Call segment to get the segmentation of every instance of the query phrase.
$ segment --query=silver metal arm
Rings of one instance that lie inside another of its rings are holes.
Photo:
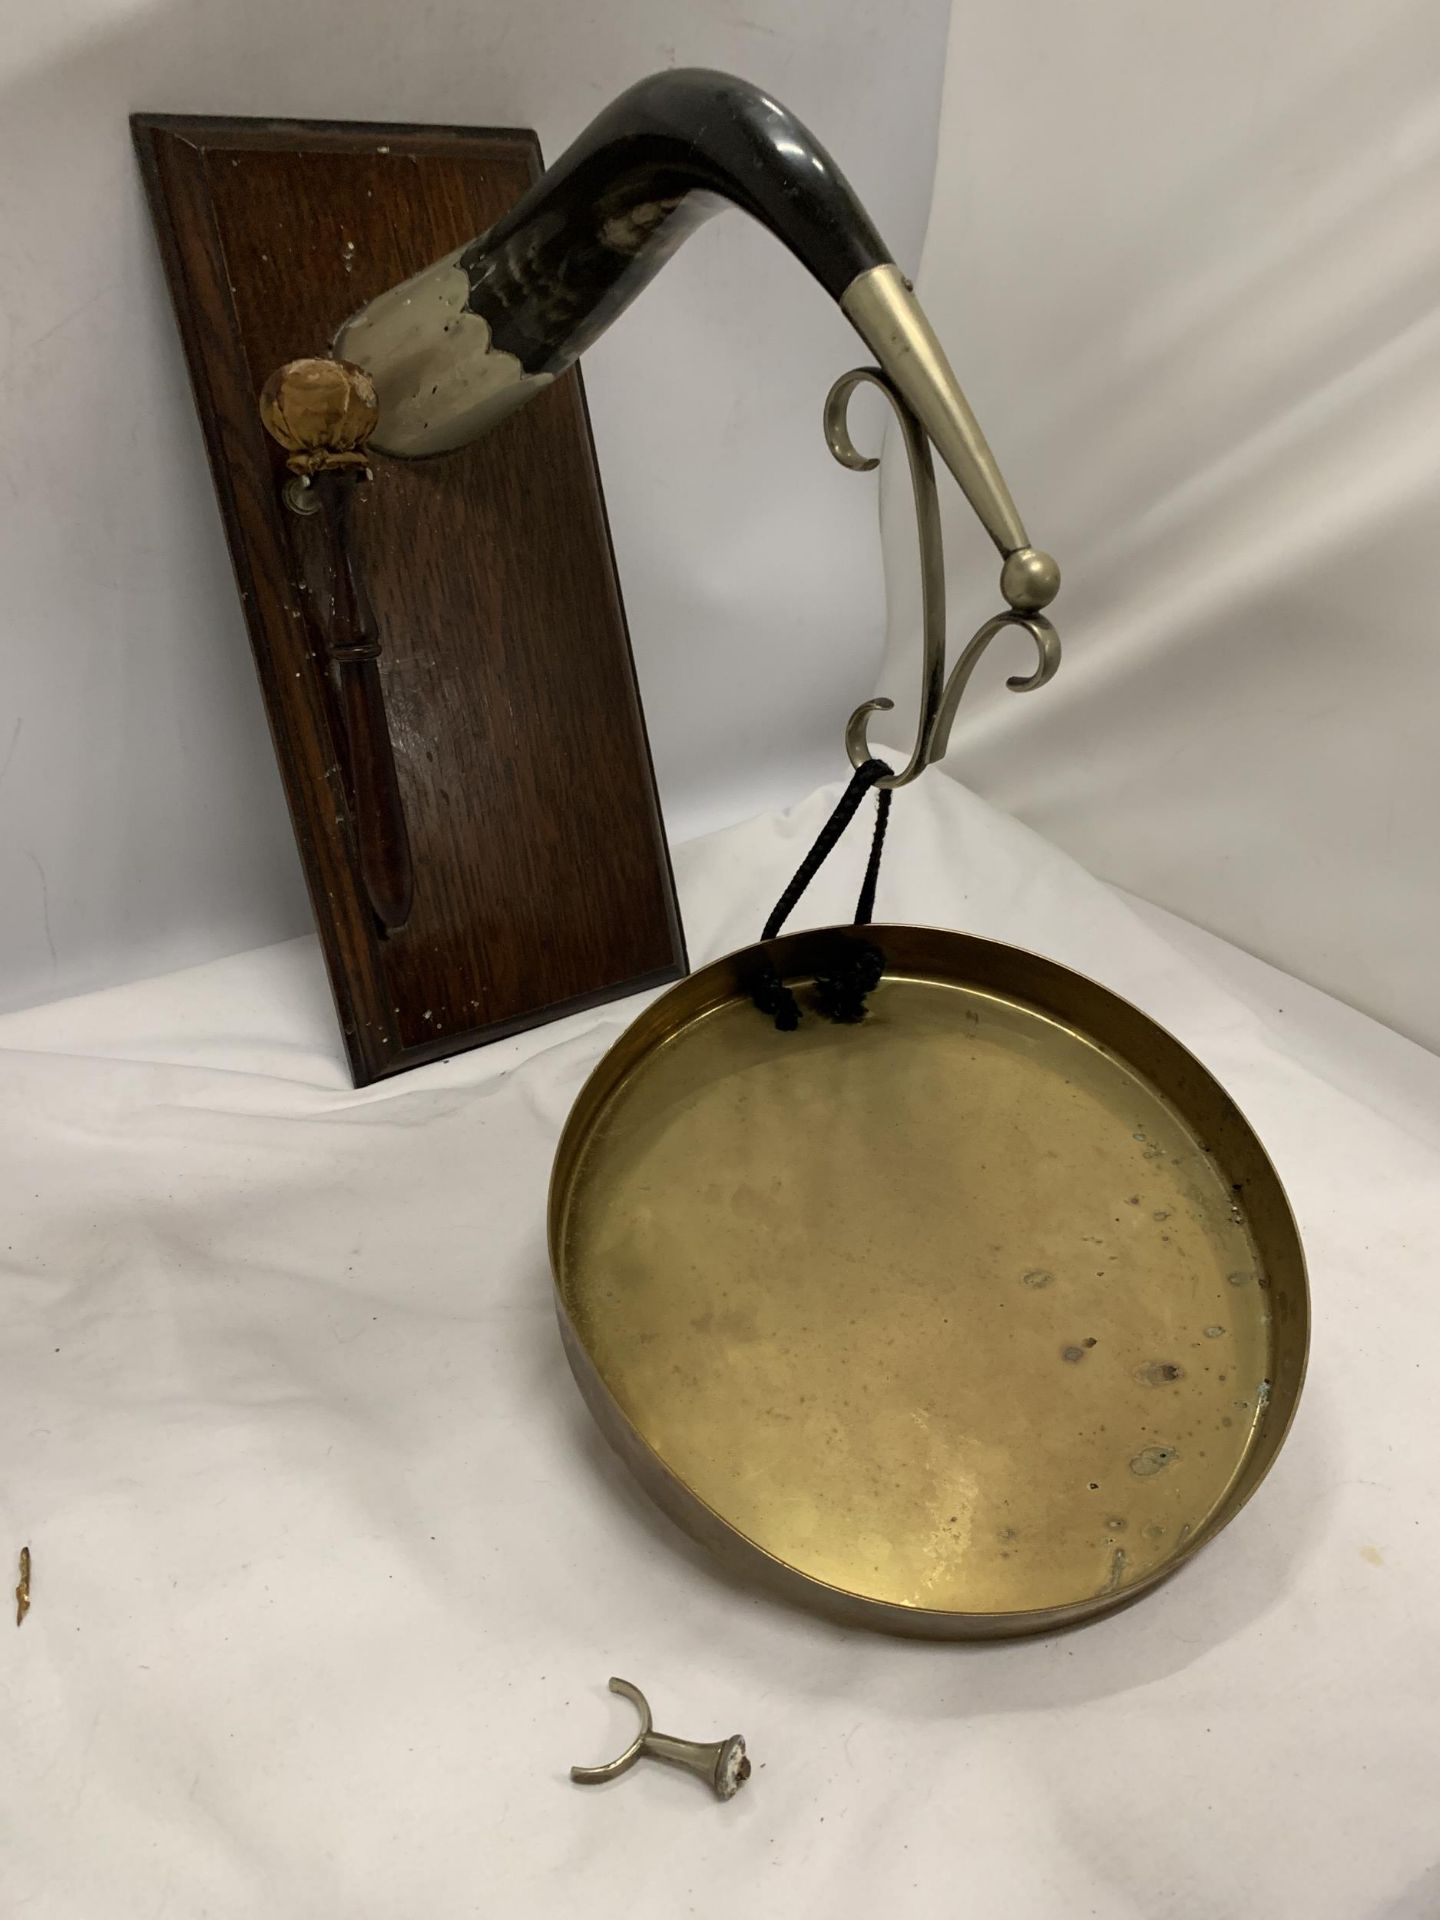
[[[983,624],[969,642],[948,678],[944,677],[947,641],[943,541],[933,463],[926,431],[893,381],[875,368],[859,368],[840,377],[827,395],[824,417],[826,440],[835,459],[852,471],[872,470],[879,461],[856,450],[848,425],[848,403],[858,387],[868,383],[883,394],[893,411],[905,445],[917,520],[921,582],[922,642],[921,691],[914,746],[903,770],[876,781],[876,786],[896,788],[907,784],[946,753],[956,712],[978,661],[996,635],[1009,626],[1024,627],[1036,644],[1039,664],[1030,676],[1011,676],[1007,683],[1012,691],[1034,691],[1052,678],[1060,663],[1060,641],[1054,626],[1037,610],[1015,603]],[[857,769],[875,756],[868,740],[868,724],[873,714],[893,710],[893,701],[881,695],[864,703],[850,716],[845,735],[848,757]],[[1010,498],[999,481],[1004,503]]]

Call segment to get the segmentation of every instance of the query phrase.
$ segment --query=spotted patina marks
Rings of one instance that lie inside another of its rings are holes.
[[[1053,1284],[1055,1280],[1054,1272],[1043,1269],[1033,1269],[1028,1271],[1023,1275],[1022,1284],[1029,1288],[1037,1290],[1046,1288]]]
[[[1132,1457],[1129,1464],[1131,1472],[1140,1477],[1150,1477],[1164,1470],[1178,1458],[1178,1450],[1171,1446],[1158,1445],[1146,1448]]]
[[[1064,1345],[1061,1349],[1061,1356],[1064,1361],[1074,1364],[1084,1359],[1088,1351],[1098,1344],[1095,1336],[1087,1336],[1083,1340]]]
[[[1150,1386],[1161,1386],[1174,1383],[1184,1378],[1184,1368],[1174,1361],[1155,1360],[1143,1364],[1134,1370],[1134,1377],[1139,1384]]]

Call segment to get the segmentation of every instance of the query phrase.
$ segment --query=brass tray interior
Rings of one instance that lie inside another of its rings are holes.
[[[744,995],[745,954],[709,967],[658,999],[601,1062],[572,1113],[557,1159],[550,1217],[558,1303],[573,1367],[600,1422],[667,1508],[696,1533],[802,1597],[846,1618],[908,1631],[961,1636],[1032,1631],[1101,1613],[1150,1587],[1220,1528],[1255,1487],[1280,1444],[1301,1387],[1309,1322],[1302,1255],[1284,1194],[1254,1134],[1219,1085],[1176,1041],[1108,991],[1036,956],[947,932],[881,928],[889,968],[863,1025],[843,1028],[809,1015],[796,1033],[778,1033]],[[770,943],[783,975],[803,979],[810,935]]]

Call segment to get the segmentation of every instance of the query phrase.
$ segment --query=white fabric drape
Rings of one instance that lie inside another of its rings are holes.
[[[1182,8],[1135,0],[955,0],[935,194],[919,289],[1009,479],[1033,540],[1060,558],[1066,583],[1054,611],[1068,650],[1060,678],[1033,699],[1010,700],[991,664],[954,739],[951,763],[967,780],[1098,871],[1435,1046],[1440,1040],[1434,957],[1440,938],[1433,733],[1440,704],[1440,214],[1440,11],[1421,0],[1216,0]],[[891,633],[884,690],[914,702],[915,594],[908,505],[897,447],[885,482]],[[947,482],[953,646],[998,604],[995,559]]]
[[[1296,1427],[1267,1484],[1231,1527],[1172,1582],[1121,1616],[1048,1641],[966,1649],[849,1633],[730,1585],[652,1509],[598,1437],[567,1374],[552,1316],[543,1237],[548,1166],[562,1118],[588,1067],[637,1009],[618,1005],[357,1093],[349,1091],[316,953],[306,941],[0,1020],[0,1299],[0,1571],[33,1548],[33,1608],[20,1631],[0,1616],[0,1911],[16,1920],[455,1920],[465,1914],[629,1920],[764,1914],[1142,1920],[1429,1920],[1440,1907],[1435,1699],[1440,1695],[1440,1460],[1434,1416],[1440,1061],[1379,1025],[1094,879],[938,773],[897,797],[881,914],[959,926],[1047,951],[1135,999],[1201,1055],[1248,1110],[1289,1187],[1310,1255],[1316,1315],[1311,1377]],[[836,790],[680,851],[678,873],[696,961],[749,940],[833,801]],[[571,1787],[566,1765],[621,1749],[633,1723],[603,1688],[613,1671],[639,1682],[668,1731],[749,1736],[757,1771],[736,1801],[719,1807],[692,1778],[649,1766],[605,1790]],[[804,918],[840,918],[855,898],[865,837],[858,830],[806,899]]]

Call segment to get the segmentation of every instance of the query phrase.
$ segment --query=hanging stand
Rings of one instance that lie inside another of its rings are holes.
[[[890,701],[866,701],[846,728],[854,777],[755,944],[712,963],[647,1006],[596,1067],[571,1110],[551,1180],[550,1245],[562,1334],[581,1392],[615,1448],[666,1511],[741,1573],[849,1624],[946,1639],[1050,1632],[1125,1605],[1163,1580],[1227,1523],[1277,1455],[1303,1381],[1309,1312],[1302,1254],[1283,1193],[1257,1139],[1203,1066],[1138,1010],[1049,959],[956,931],[873,921],[877,839],[854,924],[781,933],[779,928],[873,786],[879,807],[940,756],[978,660],[1003,627],[1025,627],[1039,662],[1012,690],[1038,689],[1059,666],[1059,639],[1043,611],[1058,590],[1058,567],[1031,546],[973,419],[944,456],[1001,552],[1004,610],[985,621],[946,674],[943,553],[930,446],[905,397],[905,356],[891,352],[897,383],[868,368],[845,374],[830,392],[825,417],[830,450],[847,468],[874,468],[849,437],[846,406],[862,382],[882,389],[905,437],[919,526],[923,597],[921,701],[913,749],[899,772],[873,757],[866,726]]]
[[[917,522],[921,580],[922,628],[921,690],[915,741],[908,761],[899,773],[873,753],[867,734],[871,715],[894,708],[889,697],[871,698],[852,713],[845,730],[846,750],[855,772],[851,782],[767,920],[749,983],[752,1001],[782,1031],[794,1031],[802,1017],[799,1004],[766,951],[854,816],[866,791],[876,789],[877,827],[853,926],[871,922],[892,791],[907,784],[946,753],[956,712],[979,660],[995,636],[1012,625],[1024,628],[1035,642],[1039,660],[1033,674],[1008,678],[1012,692],[1033,691],[1046,684],[1060,667],[1061,647],[1055,627],[1039,610],[1058,592],[1059,572],[1052,558],[1026,545],[1011,548],[996,536],[1005,558],[1000,587],[1011,605],[978,628],[947,678],[944,550],[938,495],[928,435],[904,398],[879,368],[857,368],[839,377],[826,398],[824,420],[827,443],[835,459],[852,471],[873,471],[879,460],[856,449],[848,425],[848,403],[859,385],[870,384],[882,393],[892,409],[905,444]],[[884,972],[885,955],[873,942],[835,936],[817,966],[813,998],[815,1009],[831,1020],[849,1024],[864,1018],[868,996]]]
[[[906,785],[946,754],[956,712],[980,657],[997,634],[1011,625],[1025,628],[1035,642],[1039,661],[1033,674],[1008,678],[1011,691],[1028,693],[1046,684],[1059,668],[1061,653],[1058,632],[1041,611],[1059,591],[1059,571],[1052,559],[1027,545],[1009,548],[996,540],[1005,558],[1000,585],[1009,607],[980,626],[946,679],[946,620],[943,540],[935,475],[929,439],[915,414],[889,379],[877,368],[856,368],[838,378],[827,395],[824,416],[826,438],[834,459],[853,471],[873,471],[879,459],[859,453],[851,437],[847,418],[850,399],[862,383],[878,388],[892,409],[905,445],[916,514],[921,574],[922,634],[921,698],[914,747],[905,768],[876,780],[877,787],[893,789]],[[876,758],[867,738],[870,716],[893,709],[891,699],[877,696],[858,707],[848,721],[844,740],[851,765],[858,770]]]

